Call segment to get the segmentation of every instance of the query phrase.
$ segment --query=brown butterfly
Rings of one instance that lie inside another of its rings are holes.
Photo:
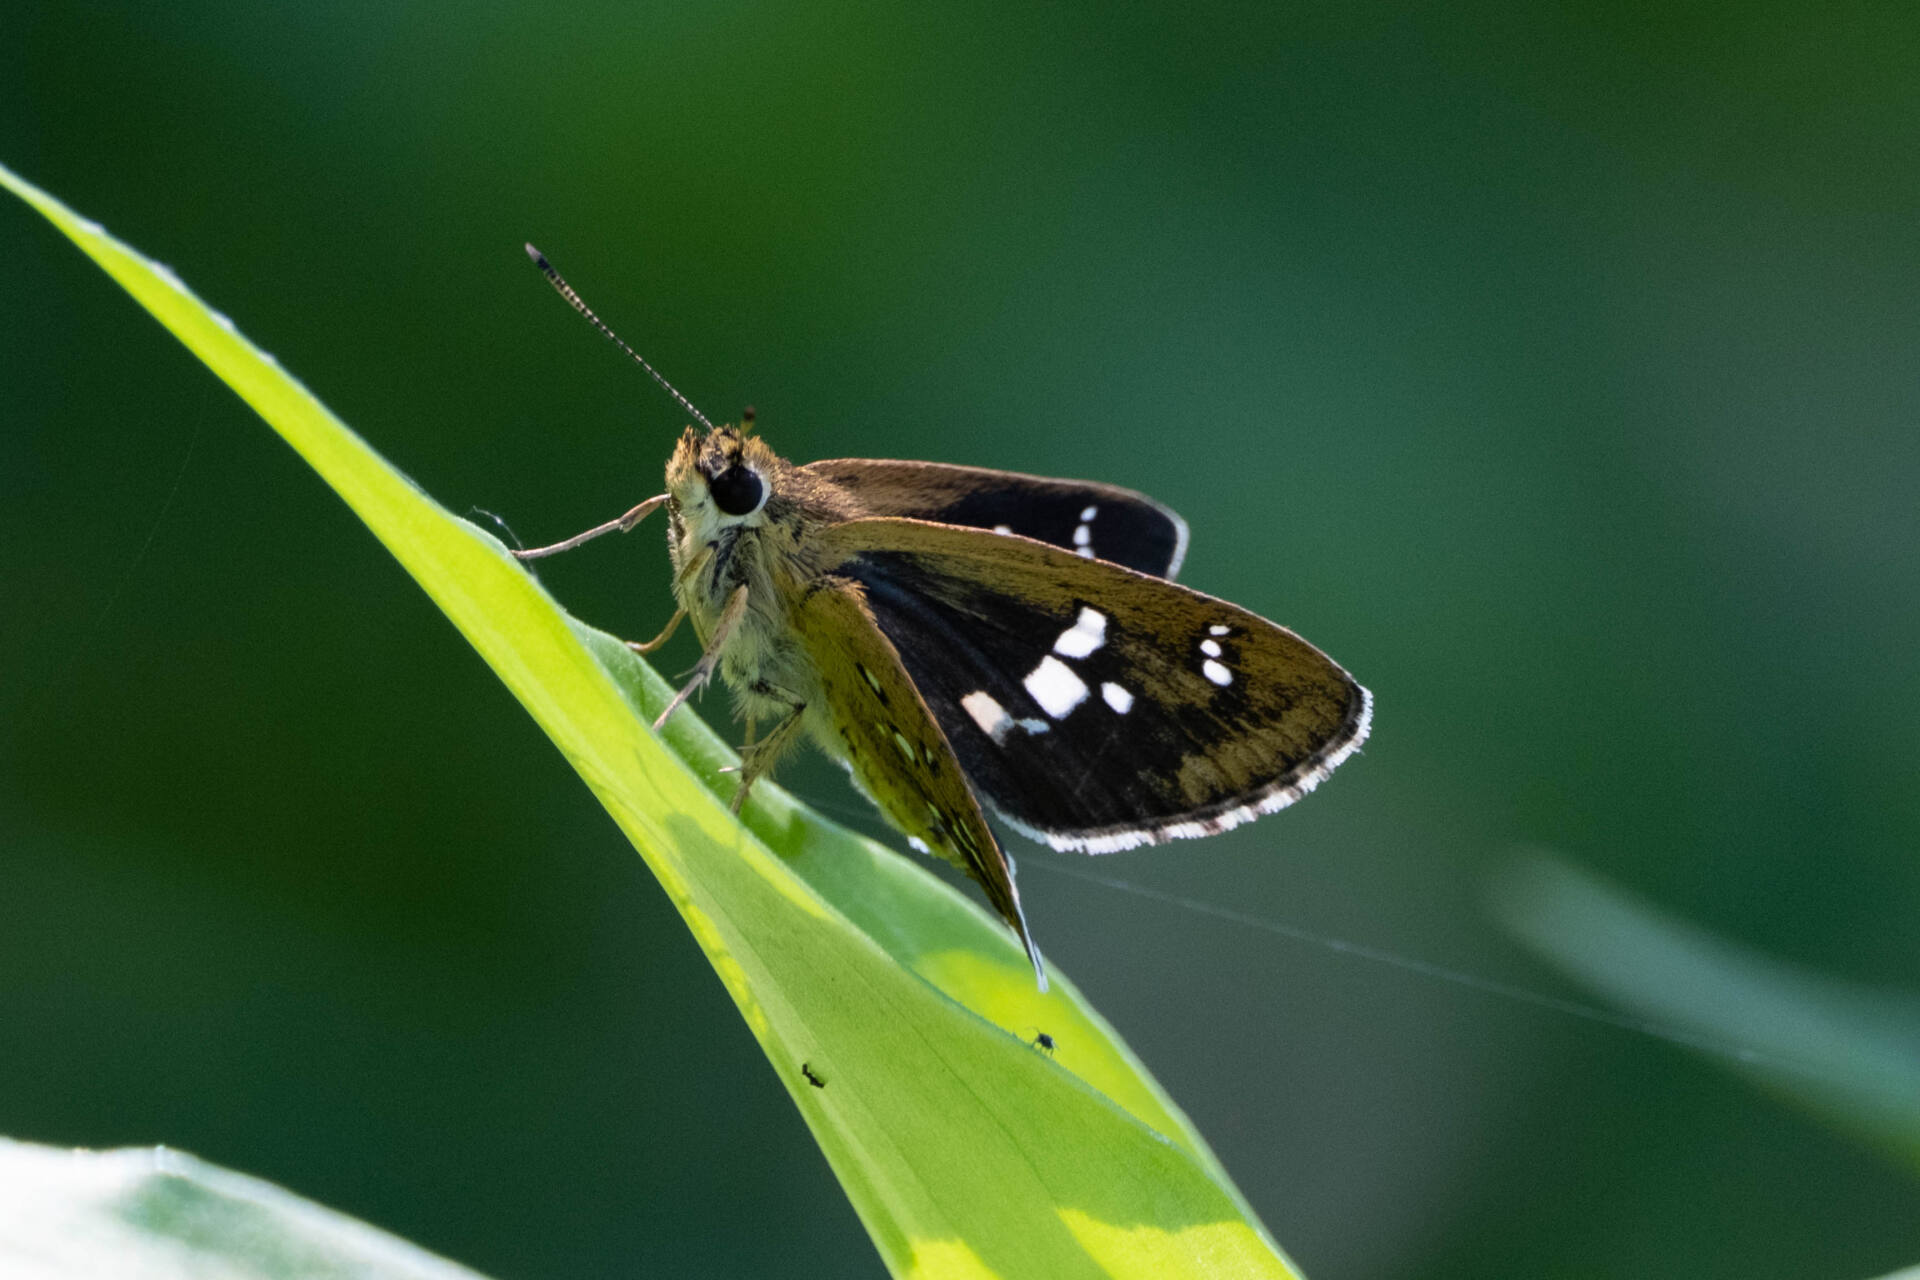
[[[1338,665],[1296,634],[1236,606],[1172,583],[1187,546],[1187,524],[1147,496],[1109,485],[931,463],[846,459],[792,465],[743,424],[714,426],[593,314],[531,245],[527,251],[566,299],[653,375],[706,429],[686,429],[666,466],[667,492],[572,540],[516,554],[529,559],[569,549],[605,532],[629,530],[664,505],[678,610],[659,638],[633,648],[651,652],[687,617],[704,647],[701,660],[658,724],[717,672],[731,688],[747,726],[735,806],[803,735],[846,765],[858,786],[913,845],[965,869],[1020,939],[1045,990],[1045,970],[1023,914],[1011,864],[987,823],[981,801],[1014,828],[1057,849],[1097,853],[1221,832],[1299,800],[1360,746],[1369,731],[1371,696]]]

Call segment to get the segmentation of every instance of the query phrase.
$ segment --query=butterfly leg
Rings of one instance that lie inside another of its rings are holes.
[[[793,703],[791,711],[774,726],[764,738],[745,744],[741,750],[740,782],[731,806],[733,813],[740,812],[755,781],[769,772],[776,761],[792,746],[803,723],[804,703]],[[762,685],[755,691],[772,696],[779,696],[771,687]]]
[[[754,714],[748,711],[744,718],[744,731],[738,752],[743,762],[758,739],[756,729],[757,722]],[[722,766],[717,772],[721,774],[732,774],[741,772],[741,765]]]
[[[515,550],[511,553],[519,560],[530,560],[549,556],[573,549],[609,532],[629,532],[668,500],[669,495],[664,494],[647,499],[619,517],[566,540],[540,548]]]
[[[643,643],[630,641],[626,642],[628,648],[638,654],[648,654],[663,646],[675,632],[680,623],[686,616],[686,611],[684,607],[678,609],[660,633],[651,640]]]
[[[735,588],[722,610],[704,654],[691,673],[691,677],[673,698],[654,723],[653,728],[658,733],[670,716],[695,692],[709,681],[718,665],[721,654],[746,611],[748,596],[746,585]]]

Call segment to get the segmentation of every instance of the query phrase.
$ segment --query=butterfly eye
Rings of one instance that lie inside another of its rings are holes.
[[[710,492],[721,511],[730,516],[746,516],[759,509],[765,498],[765,486],[760,477],[751,469],[743,465],[735,464],[712,478],[709,482]]]

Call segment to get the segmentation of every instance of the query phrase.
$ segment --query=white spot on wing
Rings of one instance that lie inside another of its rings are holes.
[[[1210,658],[1202,663],[1202,671],[1206,678],[1217,685],[1224,687],[1231,684],[1233,677],[1231,672],[1226,666]]]
[[[1218,641],[1213,639],[1208,639],[1201,642],[1199,647],[1203,653],[1210,657],[1217,658],[1222,655],[1222,648]]]
[[[961,699],[961,704],[979,727],[997,743],[1001,741],[1014,723],[1003,706],[989,694],[984,691],[974,691]]]
[[[1053,651],[1061,656],[1075,658],[1084,658],[1103,646],[1107,619],[1102,613],[1089,607],[1082,607],[1073,626],[1060,634],[1053,646]]]
[[[1056,657],[1048,654],[1023,680],[1024,687],[1046,713],[1055,719],[1063,719],[1088,697],[1089,687],[1070,669]]]
[[[1214,636],[1225,636],[1231,633],[1231,628],[1225,625],[1216,624],[1209,627],[1209,633]]]
[[[1098,512],[1098,505],[1089,505],[1080,512],[1080,523],[1073,532],[1072,539],[1076,554],[1086,558],[1093,558],[1095,554],[1091,545],[1091,524]]]
[[[991,529],[995,534],[1009,535],[1013,532],[1008,524],[998,524]]]
[[[982,689],[962,697],[960,705],[996,745],[1003,744],[1009,734],[1016,729],[1035,735],[1049,732],[1051,727],[1047,721],[1033,718],[1014,719],[999,702]]]
[[[1101,687],[1102,697],[1109,707],[1118,714],[1127,714],[1134,702],[1133,694],[1118,684],[1111,682],[1104,682]]]

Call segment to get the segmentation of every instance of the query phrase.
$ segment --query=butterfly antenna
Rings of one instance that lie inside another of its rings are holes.
[[[643,357],[623,340],[591,310],[537,248],[529,243],[524,246],[528,255],[554,288],[575,310],[624,351],[650,375],[659,385],[708,430],[713,430],[713,423],[670,383]]]

